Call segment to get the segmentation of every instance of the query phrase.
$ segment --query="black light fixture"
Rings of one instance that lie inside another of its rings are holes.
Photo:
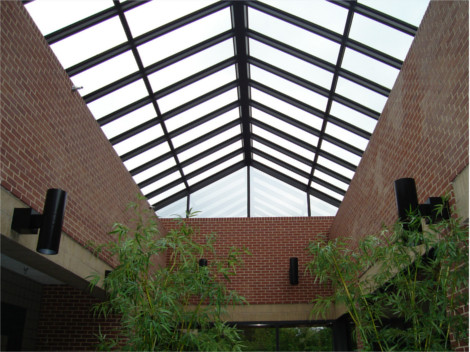
[[[409,221],[409,216],[410,212],[419,212],[420,215],[426,217],[428,221],[435,222],[444,219],[450,219],[450,213],[447,203],[445,205],[443,199],[439,197],[429,197],[424,204],[419,204],[418,200],[416,187],[414,178],[404,178],[396,180],[394,183],[397,207],[399,220],[405,222]],[[436,209],[438,205],[443,205],[442,211],[440,215]]]
[[[294,257],[291,257],[289,261],[289,280],[291,285],[296,285],[299,283],[298,272],[298,258]]]
[[[199,265],[200,267],[204,267],[208,265],[208,260],[203,258],[199,259]]]
[[[60,189],[48,189],[44,207],[44,212],[42,215],[31,208],[15,208],[14,210],[11,228],[20,234],[37,234],[39,229],[39,235],[37,245],[37,252],[50,255],[57,254],[59,249],[62,227],[65,210],[66,199],[67,193]]]

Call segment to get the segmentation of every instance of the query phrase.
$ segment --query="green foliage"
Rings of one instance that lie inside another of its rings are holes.
[[[293,327],[289,328],[280,328],[280,351],[333,351],[332,333],[331,328],[325,327]]]
[[[324,316],[332,304],[342,304],[346,307],[366,350],[450,350],[450,333],[458,339],[467,337],[468,327],[468,320],[459,313],[459,307],[468,304],[468,227],[461,225],[461,219],[442,220],[438,223],[422,226],[424,219],[418,214],[410,214],[410,221],[406,223],[398,223],[391,229],[384,228],[380,234],[366,237],[360,241],[357,248],[353,250],[348,242],[338,239],[324,243],[310,243],[309,252],[315,257],[306,267],[319,283],[331,282],[335,293],[330,297],[315,298],[312,314]]]
[[[108,300],[94,306],[95,313],[101,315],[116,314],[121,316],[122,336],[116,341],[101,335],[100,348],[106,350],[117,347],[129,350],[205,350],[209,351],[224,350],[241,351],[241,344],[237,329],[224,323],[222,316],[229,304],[245,304],[245,299],[233,291],[228,290],[225,284],[236,272],[236,268],[243,263],[240,255],[249,253],[244,249],[230,248],[226,257],[219,257],[214,249],[215,234],[205,235],[203,243],[195,241],[195,231],[182,218],[178,219],[178,228],[170,231],[167,235],[161,236],[151,214],[142,210],[138,203],[132,203],[129,208],[135,213],[135,219],[132,229],[122,224],[114,224],[111,234],[114,238],[107,243],[95,248],[99,251],[106,249],[119,260],[119,265],[104,279],[95,274],[92,283],[92,288],[102,279],[108,295]],[[166,266],[156,265],[156,257],[167,255],[169,259]],[[198,262],[201,257],[211,257],[208,266],[200,267]]]

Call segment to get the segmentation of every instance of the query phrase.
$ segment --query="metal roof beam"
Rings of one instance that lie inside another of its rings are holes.
[[[238,87],[238,81],[234,80],[233,82],[230,82],[224,85],[204,94],[196,98],[177,107],[162,114],[162,120],[165,121],[186,111],[213,98],[227,92],[232,89]]]
[[[243,1],[233,1],[231,6],[232,20],[232,25],[235,30],[235,38],[234,47],[237,60],[236,68],[237,72],[237,78],[239,82],[239,92],[241,123],[243,141],[243,145],[245,149],[244,155],[244,159],[247,166],[251,164],[252,157],[251,154],[251,138],[250,115],[249,103],[250,99],[250,94],[248,84],[249,80],[248,55],[248,46],[246,33],[248,24],[247,13],[247,2]]]
[[[169,66],[194,54],[204,50],[225,40],[232,36],[232,32],[228,31],[218,36],[209,39],[203,42],[186,49],[170,57],[151,65],[144,69],[145,74],[149,75],[159,70]],[[103,96],[134,82],[142,78],[142,74],[139,70],[133,73],[128,75],[105,86],[90,93],[83,97],[86,103],[91,102]]]
[[[252,100],[250,104],[252,107],[264,112],[265,113],[275,117],[282,121],[283,121],[304,131],[312,134],[318,137],[320,135],[320,131],[316,129],[311,126],[297,120],[280,112],[269,107],[263,104],[256,101]]]
[[[258,120],[254,119],[252,121],[253,124],[274,134],[284,139],[308,150],[314,153],[317,153],[317,148],[314,146],[302,140],[287,134],[284,132],[277,129]],[[340,158],[339,158],[332,154],[320,149],[319,154],[327,159],[352,171],[356,171],[356,166],[353,164]],[[261,138],[263,138],[253,134],[253,139],[261,142]],[[308,165],[311,166],[311,160]]]
[[[248,35],[249,37],[269,46],[293,56],[310,64],[314,65],[327,71],[333,73],[335,72],[335,65],[314,56],[301,51],[282,42],[276,40],[252,30],[248,30]],[[365,87],[380,94],[388,97],[391,90],[373,81],[367,79],[343,68],[339,68],[339,74],[340,76]]]
[[[320,191],[316,190],[312,188],[307,188],[307,186],[298,181],[278,172],[275,170],[253,159],[253,164],[252,166],[261,171],[273,177],[294,187],[326,202],[336,207],[339,207],[341,203],[340,201]]]
[[[164,121],[171,117],[172,117],[203,102],[219,95],[233,88],[237,87],[238,83],[237,81],[233,81],[213,90],[178,107],[172,110],[162,114],[162,120]],[[98,119],[97,122],[102,126],[113,121],[142,107],[152,102],[149,96],[143,98],[111,113],[103,117]]]
[[[256,81],[250,80],[250,86],[263,92],[285,102],[307,112],[318,117],[323,118],[323,111],[291,97],[274,89]]]
[[[310,175],[309,173],[301,170],[273,156],[258,149],[253,148],[253,152],[258,155],[286,169],[303,177],[307,180],[309,179]],[[314,177],[313,181],[327,188],[332,191],[344,196],[345,192],[344,190],[316,177]],[[279,169],[278,171],[282,173]],[[261,161],[258,162],[262,163]]]
[[[199,118],[186,125],[179,128],[169,133],[170,137],[172,138],[176,136],[202,124],[216,117],[237,107],[239,102],[234,102],[229,104]],[[108,140],[114,145],[154,126],[159,123],[161,119],[157,117],[143,123],[120,134]]]
[[[249,6],[265,13],[303,29],[315,34],[319,35],[336,43],[341,44],[343,40],[343,36],[337,33],[298,17],[257,1],[252,1]],[[396,68],[401,68],[402,61],[380,51],[363,44],[355,40],[349,39],[346,44],[348,47]]]
[[[173,203],[178,200],[183,198],[187,196],[191,193],[193,193],[233,173],[245,167],[244,161],[241,161],[207,178],[206,179],[195,184],[190,187],[191,191],[183,190],[176,193],[166,198],[161,201],[151,204],[156,211],[164,207]]]
[[[184,151],[201,142],[211,138],[216,135],[225,131],[240,124],[239,120],[234,120],[216,129],[209,132],[204,135],[185,144],[175,149],[175,153],[178,154]],[[121,160],[125,161],[142,153],[160,144],[165,137],[161,137],[157,139],[149,142],[121,156]],[[147,165],[153,166],[148,161]]]
[[[109,19],[118,15],[118,12],[114,6],[109,8],[92,15],[86,18],[71,24],[58,30],[51,33],[45,36],[45,38],[49,45],[51,45],[70,36],[103,22]],[[144,4],[151,0],[144,0],[140,1],[127,1],[121,4],[122,9],[125,11],[132,9]]]
[[[182,26],[216,12],[228,6],[225,2],[217,2],[193,13],[150,31],[134,38],[134,42],[137,47]],[[123,43],[104,52],[94,56],[84,61],[65,69],[69,76],[72,76],[84,71],[87,69],[119,55],[131,49],[130,43]],[[140,4],[140,1],[128,1],[124,4],[131,3]]]
[[[417,27],[411,24],[379,11],[360,3],[358,3],[355,8],[355,12],[370,18],[371,19],[403,32],[411,36],[415,36],[417,31]],[[350,6],[349,1],[335,0],[327,0],[330,2],[342,7],[349,9]]]

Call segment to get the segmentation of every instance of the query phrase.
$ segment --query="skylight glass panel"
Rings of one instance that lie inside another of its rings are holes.
[[[302,147],[301,147],[294,143],[280,137],[272,133],[260,128],[257,126],[253,125],[252,128],[253,133],[283,147],[295,153],[308,159],[313,160],[314,156],[314,153]]]
[[[288,156],[257,141],[253,141],[253,148],[257,149],[270,155],[284,162],[297,168],[298,169],[307,173],[310,173],[312,167],[308,165],[299,161]]]
[[[356,13],[354,16],[350,32],[349,37],[369,46],[399,59],[404,60],[413,40],[413,37],[383,24]]]
[[[158,91],[195,73],[199,72],[228,58],[234,56],[233,44],[233,40],[230,39],[183,59],[172,65],[160,70],[149,76],[149,80],[151,84],[153,91]]]
[[[328,122],[326,126],[326,130],[325,131],[327,134],[347,143],[364,151],[367,148],[368,140],[362,137],[344,129],[338,126]]]
[[[188,149],[178,154],[179,161],[184,161],[202,152],[203,151],[213,147],[233,137],[241,134],[241,130],[240,126],[236,126],[232,128],[219,134]]]
[[[175,186],[164,192],[160,193],[157,195],[153,197],[148,199],[150,204],[154,204],[158,202],[162,201],[167,198],[175,194],[176,193],[185,189],[185,187],[183,183],[181,183],[176,186]]]
[[[287,12],[311,22],[341,34],[343,33],[347,14],[347,10],[341,7],[325,1],[289,0],[290,1],[283,0],[262,0],[269,5],[276,7],[283,11]]]
[[[354,175],[354,172],[324,157],[320,156],[318,158],[318,164],[319,164],[329,169],[350,179],[352,179]]]
[[[418,27],[427,8],[430,0],[415,0],[411,1],[407,0],[358,0],[365,5],[390,15]]]
[[[265,113],[255,108],[252,108],[252,115],[255,119],[259,120],[264,123],[277,129],[287,133],[312,145],[312,146],[316,146],[318,143],[318,137],[312,134],[293,125],[283,121],[275,117]]]
[[[247,217],[247,175],[246,168],[243,168],[207,186],[202,189],[191,194],[190,199],[190,206],[193,210],[201,212],[200,217]]]
[[[281,181],[254,168],[250,168],[250,189],[251,197],[250,201],[251,217],[267,217],[306,216],[307,214],[306,193],[299,190]]]
[[[198,138],[210,131],[222,126],[229,122],[239,118],[238,108],[218,116],[198,126],[194,127],[188,131],[173,138],[173,144],[176,148],[190,141]]]
[[[321,95],[281,77],[259,68],[253,65],[250,65],[250,71],[252,79],[285,94],[316,108],[322,110],[326,109],[327,97]]]
[[[156,211],[157,216],[161,218],[178,218],[176,217],[184,218],[186,214],[187,198],[188,197],[185,197],[173,203]]]
[[[112,92],[88,104],[88,107],[96,119],[98,119],[111,113],[136,101],[148,95],[148,92],[142,79]]]
[[[139,52],[144,65],[146,66],[159,61],[223,32],[231,29],[231,21],[230,10],[226,8],[203,18],[197,21],[193,22],[155,39],[138,47]],[[173,2],[178,4],[178,1]]]
[[[118,155],[122,155],[143,145],[158,138],[159,137],[163,136],[163,130],[161,125],[159,124],[139,133],[115,145],[114,148],[118,154]]]
[[[26,4],[26,8],[42,33],[46,35],[101,11],[113,6],[112,0],[95,0],[91,1],[75,0],[60,1],[46,0],[36,0]]]
[[[165,120],[165,124],[168,130],[172,131],[185,125],[205,115],[210,112],[214,111],[230,103],[237,101],[238,99],[237,89],[235,88],[230,90],[204,102],[193,107],[167,120]]]
[[[287,44],[307,53],[332,63],[336,63],[340,45],[325,38],[273,17],[248,7],[249,28]]]
[[[133,177],[135,181],[137,184],[146,180],[158,174],[163,171],[171,168],[175,166],[176,166],[176,162],[174,158],[172,157],[171,157],[151,167],[144,171],[139,173]]]
[[[194,162],[183,168],[183,171],[186,175],[201,168],[218,159],[237,150],[242,148],[242,144],[241,141],[237,141],[237,142],[232,144],[217,151],[199,160]]]
[[[142,193],[144,194],[148,194],[180,178],[181,176],[180,172],[176,171],[171,174],[164,177],[156,181],[149,185],[142,188],[141,189]]]
[[[337,102],[333,101],[331,110],[330,114],[344,121],[356,126],[361,129],[370,133],[372,133],[375,128],[377,121],[374,119],[355,110]]]
[[[330,204],[315,197],[311,196],[310,197],[310,203],[311,215],[314,216],[335,216],[337,212],[338,208]]]
[[[345,183],[333,177],[318,170],[315,170],[314,175],[314,176],[319,178],[331,184],[332,185],[337,187],[345,191],[347,190],[349,186]]]
[[[391,89],[398,75],[399,70],[354,50],[346,48],[342,64],[342,68],[350,71],[379,84],[390,89]]]
[[[305,111],[261,91],[257,89],[251,88],[251,93],[252,99],[277,111],[286,115],[318,130],[320,130],[322,126],[322,119]]]
[[[152,104],[149,104],[121,117],[101,127],[106,136],[110,139],[139,125],[151,119],[156,117],[156,113],[154,108]]]
[[[312,187],[317,190],[338,200],[341,201],[343,200],[343,196],[329,189],[328,188],[314,182],[312,182]]]
[[[357,102],[358,103],[375,111],[381,113],[384,107],[387,100],[386,97],[371,90],[355,83],[349,80],[339,77],[336,89],[336,93]]]
[[[253,157],[254,160],[259,162],[270,168],[275,170],[291,178],[300,182],[305,185],[307,185],[308,181],[308,179],[282,166],[256,154],[254,154]]]
[[[139,70],[131,51],[127,51],[127,52],[108,60],[85,71],[73,76],[71,79],[75,85],[84,87],[78,91],[82,97],[117,80],[137,71]]]
[[[170,151],[170,148],[167,142],[163,142],[152,148],[128,160],[124,161],[124,164],[130,171],[156,158],[161,156]]]
[[[299,77],[315,83],[323,88],[330,89],[333,77],[333,73],[332,73],[298,58],[262,43],[253,39],[249,39],[250,56],[257,58]]]
[[[120,44],[124,43],[127,39],[119,18],[117,16],[87,29],[79,32],[58,42],[50,46],[58,58],[64,68],[70,67],[104,51]]]
[[[215,2],[215,0],[208,0],[204,1],[200,0],[179,0],[177,1],[167,0],[161,1],[151,1],[125,13],[129,26],[134,37],[142,34],[159,27],[184,16],[210,4]]]
[[[141,146],[162,136],[163,136],[163,132],[162,128],[160,124],[158,124],[135,135],[113,146],[118,154],[118,155],[122,155]]]
[[[322,144],[321,149],[330,153],[354,165],[358,165],[361,159],[360,157],[340,147],[336,146],[336,145],[325,140],[323,140]]]
[[[204,180],[229,167],[243,160],[243,156],[240,154],[209,169],[200,174],[189,179],[188,182],[189,186],[193,186],[195,184]]]
[[[236,79],[235,68],[233,65],[228,67],[180,89],[158,100],[158,104],[163,114],[164,113],[181,105],[200,96]]]

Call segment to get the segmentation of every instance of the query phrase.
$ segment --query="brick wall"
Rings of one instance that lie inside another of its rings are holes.
[[[61,188],[69,192],[63,230],[79,243],[83,244],[90,240],[100,242],[115,221],[126,221],[127,217],[123,212],[127,203],[135,200],[140,191],[99,127],[79,94],[71,91],[72,83],[20,1],[1,1],[1,66],[0,108],[1,122],[1,186],[37,211],[42,212],[47,188]]]
[[[355,239],[378,232],[382,224],[391,225],[398,219],[393,183],[397,178],[410,177],[415,178],[419,202],[423,203],[429,196],[440,196],[453,192],[452,182],[468,165],[469,149],[468,70],[469,66],[468,59],[468,2],[460,1],[431,1],[411,48],[352,182],[332,225],[330,237],[348,236]],[[468,351],[468,341],[453,341],[454,350]],[[464,314],[468,315],[468,305],[462,308]]]
[[[315,285],[312,277],[304,273],[306,263],[312,259],[307,253],[306,248],[310,241],[321,240],[328,232],[334,217],[284,217],[280,218],[198,218],[187,219],[187,223],[191,226],[200,234],[213,232],[217,234],[217,242],[215,246],[217,253],[225,253],[230,246],[247,247],[251,253],[251,256],[244,256],[245,265],[237,271],[237,275],[228,287],[235,290],[246,298],[250,304],[281,304],[308,303],[317,295],[330,293],[330,287]],[[289,283],[289,257],[298,257],[299,263],[299,284],[294,286]],[[161,219],[165,229],[175,228],[176,221],[169,219]]]
[[[45,285],[43,288],[43,293],[41,301],[40,320],[37,332],[37,350],[95,350],[98,343],[97,336],[101,328],[101,333],[110,337],[119,335],[119,318],[110,316],[105,319],[94,315],[91,309],[99,301],[86,293],[67,285]]]
[[[379,231],[382,224],[391,225],[397,218],[393,181],[405,177],[411,177],[415,179],[420,204],[431,196],[440,196],[452,191],[451,183],[460,172],[468,165],[469,144],[468,107],[468,3],[461,1],[431,1],[414,41],[365,153],[331,228],[331,237],[350,236],[357,238]]]

